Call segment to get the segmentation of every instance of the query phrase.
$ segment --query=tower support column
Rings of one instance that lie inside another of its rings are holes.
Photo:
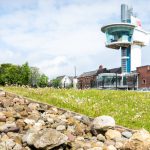
[[[121,61],[122,73],[129,73],[131,70],[131,48],[129,45],[127,48],[123,47],[121,47]]]
[[[141,46],[137,45],[131,45],[131,71],[135,71],[137,67],[141,66]]]

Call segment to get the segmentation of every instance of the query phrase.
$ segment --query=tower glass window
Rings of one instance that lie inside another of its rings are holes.
[[[114,42],[131,42],[132,38],[131,40],[131,34],[132,36],[133,32],[130,28],[120,26],[114,27],[116,26],[109,28],[106,32],[107,45],[108,44],[110,44]]]

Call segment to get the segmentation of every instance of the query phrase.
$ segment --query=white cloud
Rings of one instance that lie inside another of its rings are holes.
[[[115,22],[120,22],[120,6],[121,2],[127,2],[130,4],[134,5],[135,11],[139,11],[139,17],[141,17],[144,23],[143,26],[150,29],[148,15],[150,11],[147,6],[149,2],[146,3],[142,1],[117,1],[109,0],[105,1],[99,0],[98,1],[82,0],[63,1],[59,0],[31,0],[26,2],[22,2],[14,1],[11,7],[11,0],[6,0],[6,2],[0,3],[3,7],[3,11],[0,15],[0,41],[4,41],[7,55],[6,56],[2,55],[0,57],[1,63],[5,61],[16,63],[23,63],[27,61],[32,65],[39,67],[42,71],[51,77],[56,75],[67,74],[73,74],[73,67],[76,66],[79,75],[81,72],[86,71],[97,69],[100,64],[110,68],[120,66],[120,52],[115,51],[105,48],[105,39],[104,34],[100,32],[100,27],[104,24]],[[17,59],[14,60],[13,57],[16,56],[16,50],[17,48]],[[143,64],[149,62],[143,60]],[[11,51],[11,55],[7,53]],[[144,11],[142,10],[144,7]],[[146,50],[149,48],[148,46]]]
[[[17,58],[19,63],[19,59],[20,55],[17,51],[17,53],[15,53],[12,51],[8,49],[2,48],[0,48],[0,64],[3,63],[8,63],[12,62],[15,63],[15,61]]]

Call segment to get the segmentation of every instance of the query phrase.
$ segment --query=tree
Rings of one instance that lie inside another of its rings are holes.
[[[28,85],[29,84],[30,72],[30,68],[27,62],[21,66],[21,81],[23,85]]]
[[[38,85],[39,80],[40,76],[39,69],[36,67],[30,67],[30,71],[29,84],[33,87],[37,87]]]
[[[56,88],[60,87],[61,81],[61,80],[56,78],[56,79],[51,80],[51,86]]]
[[[12,84],[20,84],[21,83],[21,79],[20,81],[21,77],[20,66],[15,65],[11,65],[8,69],[7,67],[7,79],[8,79],[7,83],[11,85]]]
[[[38,84],[40,87],[44,87],[48,86],[48,77],[46,75],[42,74],[39,79]]]
[[[29,67],[28,63],[27,62],[21,66],[17,65],[9,64],[1,64],[0,67],[0,84],[3,85],[8,84],[10,85],[15,84],[24,85],[28,85],[36,87],[39,86],[44,87],[48,85],[48,77],[46,75],[42,74],[42,76],[39,72],[39,69],[35,67]]]
[[[0,83],[1,85],[5,85],[6,83],[9,84],[16,84],[20,78],[20,70],[19,66],[10,64],[2,64],[0,67]]]

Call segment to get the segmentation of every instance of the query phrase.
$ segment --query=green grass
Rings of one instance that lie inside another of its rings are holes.
[[[137,129],[144,128],[150,131],[150,92],[146,92],[144,93],[140,92],[128,91],[123,91],[101,90],[85,90],[61,89],[43,88],[33,89],[29,88],[15,87],[3,87],[4,90],[12,92],[26,97],[34,99],[38,101],[43,102],[63,108],[71,110],[80,113],[93,117],[99,116],[102,115],[109,115],[115,118],[117,124],[125,126],[130,128]]]

